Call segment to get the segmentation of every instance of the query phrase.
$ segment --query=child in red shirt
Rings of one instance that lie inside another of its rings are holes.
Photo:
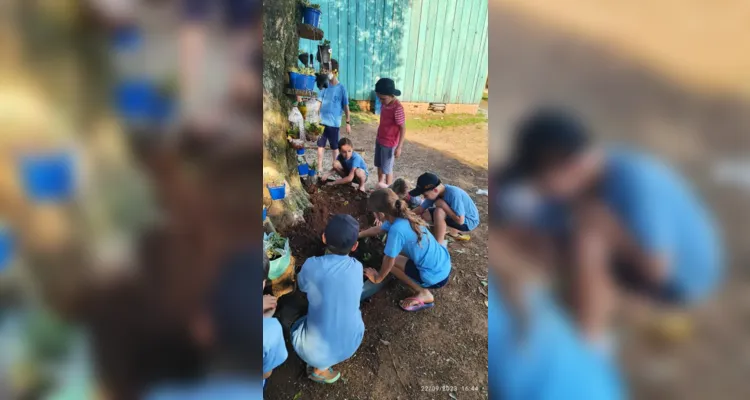
[[[393,183],[393,173],[394,159],[400,157],[405,135],[405,116],[403,107],[396,97],[401,95],[401,91],[395,88],[395,84],[393,80],[388,78],[382,78],[375,84],[375,91],[382,105],[380,118],[380,122],[376,139],[375,158],[374,163],[378,170],[378,183],[383,183],[389,186]]]

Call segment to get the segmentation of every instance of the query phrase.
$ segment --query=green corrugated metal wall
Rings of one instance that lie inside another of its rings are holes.
[[[331,44],[333,57],[340,63],[340,78],[349,92],[350,98],[357,100],[369,100],[378,77],[392,77],[402,92],[401,100],[407,102],[433,102],[455,104],[475,104],[480,102],[488,71],[488,0],[318,0],[322,12],[320,25]],[[316,48],[317,42],[301,39],[300,47],[308,50]]]

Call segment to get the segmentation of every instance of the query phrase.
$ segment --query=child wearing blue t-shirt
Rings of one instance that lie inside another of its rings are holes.
[[[368,200],[368,207],[382,224],[360,232],[360,237],[376,236],[387,231],[387,236],[383,261],[380,272],[368,267],[364,272],[370,281],[377,284],[383,281],[391,272],[400,280],[413,289],[416,295],[403,300],[399,305],[406,311],[417,311],[434,306],[434,298],[429,289],[443,287],[448,281],[451,270],[451,260],[447,249],[439,244],[426,227],[423,221],[409,209],[406,201],[401,199],[390,189],[379,189],[372,193]]]
[[[288,355],[285,344],[281,325],[277,319],[273,317],[276,309],[277,302],[275,297],[270,295],[263,295],[263,384],[265,387],[265,380],[271,375],[273,370],[284,362]],[[263,281],[263,288],[265,288],[270,266],[268,259],[264,252],[263,257],[263,266],[264,270]]]
[[[341,178],[327,184],[332,185],[338,185],[349,184],[353,182],[359,185],[359,190],[365,193],[365,185],[369,174],[367,170],[367,166],[363,158],[357,153],[353,151],[353,144],[349,138],[343,138],[338,141],[340,153],[333,165],[333,168],[321,178],[325,182],[332,173],[338,174]]]
[[[358,349],[362,341],[364,333],[364,324],[359,307],[363,288],[363,267],[360,262],[349,256],[349,252],[356,251],[358,244],[359,223],[351,216],[340,214],[332,217],[328,224],[322,237],[327,249],[327,255],[307,259],[297,277],[299,289],[307,294],[309,304],[308,314],[294,323],[291,329],[291,341],[296,353],[308,364],[309,378],[315,382],[331,384],[336,382],[342,374],[331,367],[350,358]]]
[[[414,210],[417,215],[421,215],[423,219],[434,224],[434,235],[441,244],[446,245],[445,237],[446,233],[456,240],[466,241],[471,238],[463,233],[476,229],[480,222],[478,209],[469,195],[461,188],[443,183],[437,175],[430,173],[424,173],[418,178],[416,188],[409,192],[411,196],[417,196],[424,195],[425,199],[419,207]]]

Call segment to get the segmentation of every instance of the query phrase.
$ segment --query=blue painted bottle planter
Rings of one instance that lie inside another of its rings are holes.
[[[281,199],[285,198],[286,192],[286,186],[284,183],[283,185],[275,187],[267,186],[272,199],[275,200],[281,200]]]
[[[321,11],[313,8],[305,7],[303,10],[303,23],[311,25],[318,28],[319,26]]]
[[[305,149],[303,148],[301,149],[297,149],[296,152],[297,155],[304,155],[305,153]]]
[[[313,177],[315,176],[317,171],[315,169],[311,168],[310,169],[308,165],[308,175],[309,177]]]
[[[14,239],[10,228],[6,226],[0,225],[0,272],[1,272],[10,265],[14,255]]]
[[[305,75],[298,73],[289,71],[290,82],[290,86],[294,89],[301,90],[307,90],[305,89],[306,85],[306,82]]]
[[[129,122],[136,121],[145,121],[150,120],[154,117],[155,111],[159,109],[159,94],[155,85],[146,78],[131,78],[119,82],[115,88],[115,107],[120,117]]]
[[[316,77],[313,75],[305,75],[305,90],[313,91],[315,89],[316,81]]]
[[[309,168],[307,164],[300,164],[302,165],[298,165],[298,171],[300,176],[307,176],[309,172]]]
[[[116,50],[130,50],[139,48],[142,43],[142,37],[140,29],[135,25],[128,26],[123,26],[116,29],[111,39],[111,45]]]
[[[263,207],[262,211],[262,215],[263,221],[265,221],[267,217],[267,208]]]
[[[60,202],[69,200],[74,196],[76,181],[75,161],[72,153],[64,151],[42,154],[31,154],[22,156],[20,160],[20,168],[21,180],[26,194],[32,201],[41,202]]]

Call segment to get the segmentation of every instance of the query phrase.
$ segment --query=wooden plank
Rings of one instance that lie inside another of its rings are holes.
[[[471,17],[472,7],[476,2],[476,0],[467,0],[463,2],[464,8],[462,12],[462,16],[461,21],[457,30],[459,37],[457,50],[454,57],[456,61],[453,66],[452,81],[448,103],[458,103],[459,96],[457,94],[463,83],[462,69],[465,59],[468,55],[467,49],[467,29]]]
[[[318,96],[315,91],[301,90],[300,89],[286,88],[285,91],[286,94],[291,95],[306,97],[310,97],[314,98]]]
[[[366,95],[364,87],[365,78],[366,48],[365,38],[364,38],[366,27],[366,10],[367,2],[358,1],[356,2],[357,14],[357,23],[355,35],[354,37],[356,41],[356,78],[354,92],[356,93],[357,99],[366,99]]]
[[[312,25],[300,23],[298,26],[298,31],[300,38],[311,40],[321,40],[324,36],[324,32],[322,29],[313,27]]]
[[[407,69],[405,65],[409,52],[409,37],[411,29],[411,8],[406,2],[391,0],[393,3],[393,15],[394,33],[393,42],[399,44],[399,50],[396,56],[392,61],[391,68],[394,80],[398,88],[402,91],[406,89],[407,79]]]
[[[488,44],[488,10],[485,10],[482,23],[483,24],[481,32],[481,45],[480,49],[481,57],[475,71],[475,79],[473,89],[473,93],[467,93],[467,103],[478,104],[481,100],[487,80],[488,68]]]
[[[445,64],[446,69],[440,72],[442,81],[440,86],[441,90],[436,98],[437,101],[441,101],[445,103],[449,102],[451,93],[450,88],[452,84],[454,66],[457,61],[454,54],[457,52],[458,42],[460,35],[457,30],[460,29],[460,22],[463,9],[463,1],[455,0],[451,0],[452,4],[448,7],[453,10],[449,17],[447,26],[450,30],[450,36],[447,48],[447,61]]]
[[[421,9],[422,7],[419,23],[419,44],[416,48],[416,58],[412,58],[408,61],[415,64],[414,81],[413,91],[408,95],[408,101],[421,101],[422,65],[421,60],[424,60],[427,47],[427,28],[429,17],[429,1],[426,1],[421,4]]]
[[[401,81],[394,74],[395,59],[399,56],[401,47],[401,41],[396,39],[398,36],[398,32],[395,23],[395,17],[394,13],[393,0],[384,0],[383,16],[384,16],[383,44],[388,50],[388,54],[383,61],[381,76],[386,76],[390,77],[400,84]]]
[[[463,77],[462,84],[457,92],[457,98],[455,103],[466,103],[471,101],[469,95],[473,88],[474,79],[473,72],[478,64],[477,56],[479,55],[480,28],[477,26],[482,14],[482,2],[475,0],[472,9],[472,15],[468,25],[469,29],[467,33],[467,52],[464,56],[473,61],[463,63],[461,71]]]
[[[447,54],[445,52],[446,48],[445,44],[447,39],[449,40],[450,30],[445,28],[448,22],[446,18],[448,13],[447,6],[450,0],[445,0],[438,3],[436,19],[434,20],[435,28],[433,31],[434,39],[432,58],[429,63],[429,76],[427,84],[427,101],[433,102],[438,101],[438,97],[440,92],[440,84],[442,80],[439,71],[441,67],[449,62]]]
[[[410,28],[404,38],[409,42],[405,45],[406,49],[403,53],[407,56],[402,60],[405,66],[404,84],[402,88],[402,94],[401,101],[411,101],[415,89],[416,59],[418,54],[418,50],[420,46],[419,36],[422,4],[422,0],[413,0],[410,9]]]

